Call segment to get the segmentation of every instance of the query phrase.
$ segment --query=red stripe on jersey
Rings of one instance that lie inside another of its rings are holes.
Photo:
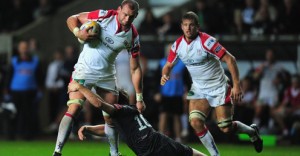
[[[225,99],[225,103],[223,104],[231,104],[231,96],[230,98],[231,92],[231,87],[229,84],[228,86]]]
[[[211,53],[216,56],[220,59],[225,55],[226,51],[226,50],[220,43],[216,41],[216,42],[211,49],[212,50],[207,49],[207,48],[204,44],[206,40],[210,38],[211,36],[205,33],[200,32],[199,35],[199,36],[201,40],[202,48],[203,46],[205,50]]]
[[[108,18],[114,15],[117,15],[117,11],[115,10],[107,10],[107,12],[105,16],[100,16],[99,12],[102,10],[94,10],[96,11],[89,12],[88,15],[88,19],[96,19],[96,20],[100,18],[104,19],[107,18]]]
[[[137,38],[138,34],[137,30],[133,24],[131,24],[132,36],[132,43],[131,43],[133,48],[131,50],[131,54],[132,58],[137,58],[135,57],[139,56],[140,52],[140,45],[135,45],[135,39]]]
[[[168,62],[173,63],[176,58],[176,53],[171,50],[170,50],[167,60]]]
[[[174,52],[171,48],[170,50],[167,61],[171,63],[173,63],[177,57],[176,51],[177,51],[179,45],[184,37],[185,36],[182,36],[180,37],[175,41],[176,43],[175,51]]]
[[[99,11],[101,10],[94,10],[96,11],[92,11],[88,13],[88,17],[86,18],[91,19],[98,19],[99,17]]]

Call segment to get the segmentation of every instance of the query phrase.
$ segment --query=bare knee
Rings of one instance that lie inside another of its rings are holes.
[[[221,131],[226,134],[230,134],[232,132],[232,128],[230,127],[224,127],[219,129],[221,130]]]

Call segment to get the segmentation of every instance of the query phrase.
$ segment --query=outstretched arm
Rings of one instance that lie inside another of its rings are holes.
[[[68,89],[68,93],[71,92],[78,91],[83,94],[86,99],[94,106],[97,108],[99,108],[111,115],[112,114],[114,113],[115,109],[112,105],[106,102],[99,96],[95,94],[90,90],[81,85],[75,81],[71,81],[73,82],[69,83]]]
[[[162,71],[162,75],[160,84],[163,85],[169,80],[170,76],[169,76],[174,65],[173,63],[167,62],[166,63],[163,68]]]
[[[104,127],[106,126],[102,125],[98,125],[94,126],[82,126],[78,131],[78,136],[80,140],[84,140],[86,136],[84,135],[87,133],[98,136],[105,136]]]

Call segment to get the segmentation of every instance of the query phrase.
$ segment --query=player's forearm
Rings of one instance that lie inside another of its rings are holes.
[[[78,15],[74,15],[70,16],[67,20],[67,25],[70,31],[73,32],[74,28],[79,27],[80,23],[78,19]]]
[[[104,125],[97,125],[95,126],[84,126],[85,128],[85,132],[93,135],[101,136],[105,136],[104,127]]]
[[[164,75],[169,76],[172,69],[172,68],[171,64],[170,66],[168,62],[163,68],[162,71],[162,77]]]
[[[232,55],[229,60],[228,58],[228,60],[227,63],[229,71],[230,71],[232,78],[234,88],[236,86],[240,86],[240,82],[239,73],[237,65],[236,60]]]
[[[92,92],[90,92],[92,91],[88,89],[83,86],[79,85],[81,86],[78,88],[78,92],[79,90],[89,102],[94,106],[98,108],[102,106],[102,103],[98,96]]]
[[[141,93],[143,92],[143,88],[142,81],[143,81],[142,72],[141,68],[137,68],[133,70],[132,69],[131,75],[132,73],[132,80],[136,93]]]

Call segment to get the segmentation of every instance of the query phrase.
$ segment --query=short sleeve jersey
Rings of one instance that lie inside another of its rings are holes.
[[[219,87],[217,86],[222,85],[227,82],[227,77],[225,76],[224,71],[221,65],[220,59],[226,54],[226,49],[213,37],[205,33],[199,32],[198,36],[191,42],[187,42],[183,36],[179,37],[174,43],[171,48],[168,58],[168,62],[173,63],[179,58],[186,66],[191,76],[193,83],[193,85],[197,85],[200,89],[210,89],[213,87]]]
[[[97,10],[88,13],[88,19],[96,21],[100,25],[101,29],[99,39],[100,37],[100,44],[95,48],[90,47],[89,44],[85,43],[82,51],[79,57],[77,64],[75,65],[75,69],[80,68],[88,77],[83,79],[94,79],[96,78],[109,80],[111,79],[115,79],[115,61],[117,56],[122,50],[126,50],[130,53],[132,57],[137,57],[140,49],[139,36],[136,29],[133,25],[126,31],[121,31],[121,26],[117,19],[118,19],[118,14],[116,10]]]

